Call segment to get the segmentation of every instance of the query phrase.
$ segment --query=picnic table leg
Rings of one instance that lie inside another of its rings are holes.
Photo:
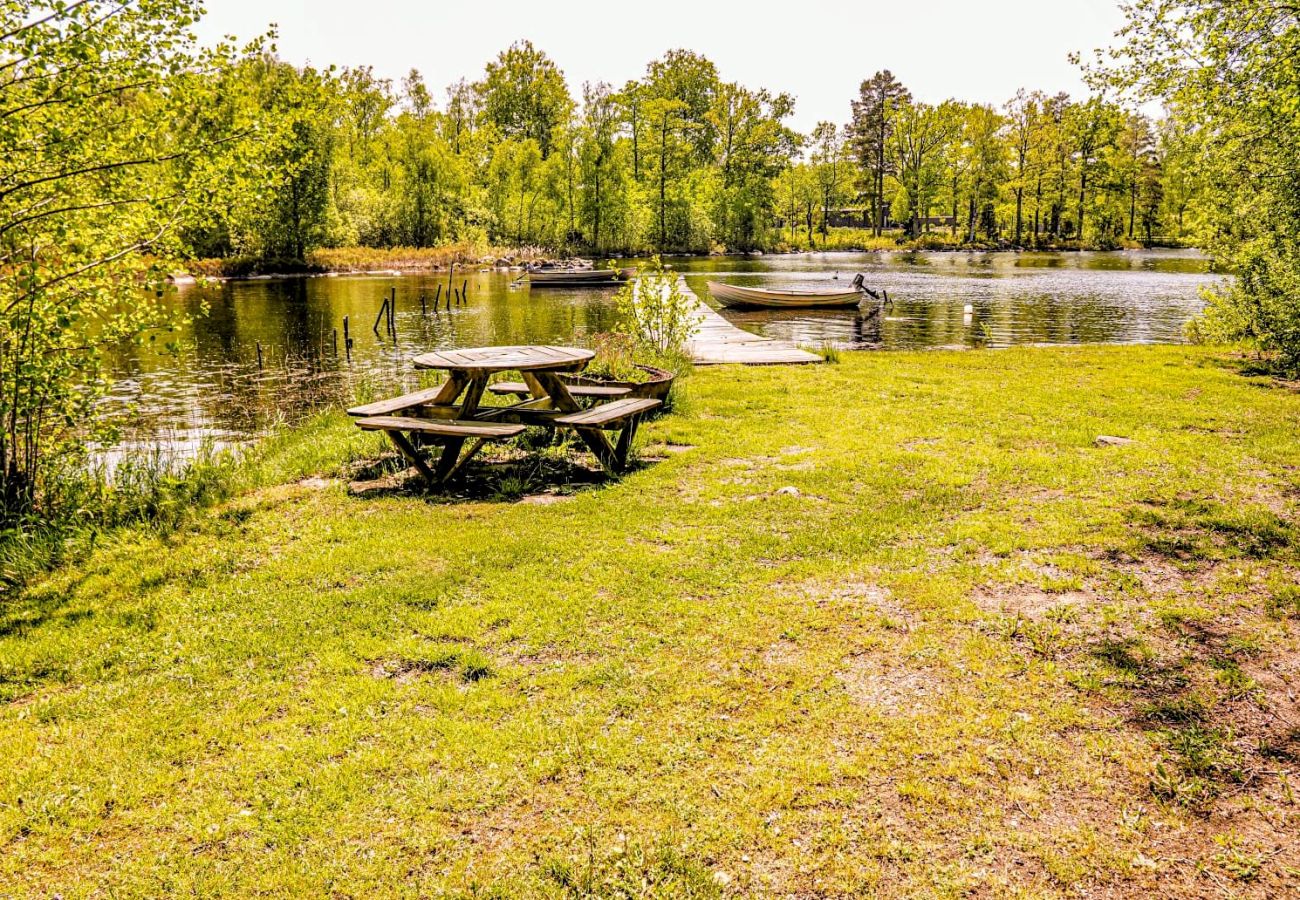
[[[533,399],[551,401],[550,395],[546,388],[532,372],[521,372],[522,379],[529,389],[532,395]]]
[[[384,432],[403,456],[412,464],[431,487],[435,486],[438,480],[433,470],[431,470],[419,452],[402,432],[394,430]]]
[[[447,438],[444,442],[444,447],[435,469],[435,474],[438,484],[446,481],[453,473],[459,469],[458,458],[465,442],[464,438]],[[459,415],[462,419],[468,420],[473,418],[487,384],[487,374],[476,372],[469,376]],[[477,452],[482,442],[471,450],[470,456]]]
[[[467,377],[459,371],[452,371],[434,398],[412,412],[412,414],[425,414],[430,407],[442,407],[453,406],[456,400],[465,389],[468,383]],[[409,440],[417,448],[423,447],[432,442],[424,436],[414,433]]]
[[[624,425],[615,448],[615,459],[620,471],[625,471],[632,444],[641,418],[638,414],[629,418]]]
[[[462,373],[458,371],[452,371],[439,392],[431,402],[431,405],[452,405],[469,383],[469,379]]]
[[[601,430],[588,428],[574,428],[576,432],[606,470],[612,474],[619,474],[621,467],[618,462],[615,449]],[[540,386],[552,399],[554,408],[567,412],[575,412],[581,408],[560,379],[553,374],[538,372],[533,376]]]
[[[468,463],[488,441],[484,438],[477,438],[471,445],[469,449],[457,458],[443,480],[449,480],[465,467]]]

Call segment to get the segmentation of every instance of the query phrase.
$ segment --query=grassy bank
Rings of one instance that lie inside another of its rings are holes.
[[[396,487],[353,497],[337,474],[342,461],[370,449],[342,417],[324,417],[262,461],[264,484],[171,533],[121,531],[0,609],[0,896],[801,896],[1164,896],[1281,895],[1300,878],[1295,789],[1300,778],[1300,530],[1296,392],[1242,374],[1222,356],[1195,348],[1087,348],[974,353],[846,353],[838,366],[699,370],[678,413],[644,429],[646,466],[621,482],[534,504],[428,499]],[[1134,440],[1100,447],[1100,434]]]
[[[876,236],[870,228],[831,227],[826,237],[815,232],[811,241],[805,231],[791,235],[788,229],[781,231],[775,249],[779,252],[911,251],[915,252],[940,251],[995,252],[1026,250],[1049,252],[1065,252],[1145,249],[1147,245],[1136,240],[1123,240],[1111,245],[1083,244],[1077,240],[1052,240],[1045,237],[1035,244],[1032,235],[1026,235],[1020,247],[1010,241],[966,240],[964,228],[955,234],[948,228],[939,228],[914,238],[907,237],[902,229],[893,229]],[[1182,245],[1169,241],[1156,241],[1154,247],[1174,247]]]
[[[444,270],[452,265],[477,267],[486,261],[503,265],[516,265],[528,261],[547,257],[547,251],[539,248],[505,248],[473,243],[458,243],[437,247],[410,247],[378,248],[366,247],[320,248],[307,253],[304,260],[245,257],[194,260],[184,264],[185,273],[193,276],[238,278],[272,274],[312,274],[381,271],[415,271]]]
[[[262,275],[273,275],[446,270],[449,266],[514,265],[568,255],[567,251],[535,247],[519,248],[496,247],[471,243],[459,243],[440,247],[413,248],[407,247],[387,248],[353,247],[316,249],[307,254],[305,260],[240,257],[194,260],[180,266],[188,275],[215,278],[244,278]],[[805,233],[798,233],[792,238],[788,231],[780,231],[769,251],[777,253],[808,252],[944,251],[997,252],[1017,249],[1010,245],[984,241],[969,242],[942,229],[910,240],[899,229],[877,236],[869,229],[833,228],[824,240],[818,233],[810,244]],[[1047,252],[1112,249],[1141,249],[1143,244],[1129,241],[1120,247],[1079,246],[1078,242],[1064,241],[1035,247],[1023,247]],[[638,254],[620,250],[616,255],[631,259]]]

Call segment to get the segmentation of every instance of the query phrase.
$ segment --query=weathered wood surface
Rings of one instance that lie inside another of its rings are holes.
[[[395,431],[434,435],[445,437],[503,439],[516,436],[526,430],[523,424],[492,423],[483,421],[453,420],[440,420],[394,416],[375,416],[358,419],[356,424],[363,430],[374,431]]]
[[[697,303],[697,321],[686,344],[686,349],[696,365],[732,364],[753,365],[808,364],[822,362],[822,357],[801,349],[791,342],[766,338],[743,330],[733,325],[704,302],[679,275],[679,287]]]
[[[535,371],[567,371],[579,369],[594,357],[594,351],[582,348],[533,345],[529,346],[506,346],[441,350],[419,355],[414,360],[415,368],[448,370],[454,372],[482,373],[514,370],[522,372]]]
[[[576,397],[612,399],[624,397],[631,392],[631,388],[619,386],[587,385],[576,385],[570,384],[568,388],[571,395]],[[523,382],[501,382],[489,385],[489,392],[498,395],[507,395],[530,396],[531,392],[529,386]]]
[[[383,416],[403,411],[434,402],[438,395],[443,389],[442,384],[434,387],[420,390],[398,397],[381,400],[351,408],[347,411],[350,416],[357,417]]]
[[[657,399],[647,399],[627,398],[597,405],[583,411],[555,418],[553,423],[574,427],[600,427],[615,426],[631,417],[640,415],[662,406],[662,401]]]

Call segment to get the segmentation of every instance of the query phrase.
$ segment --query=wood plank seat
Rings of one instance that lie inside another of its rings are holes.
[[[598,399],[612,399],[624,397],[631,392],[631,388],[621,386],[589,385],[581,385],[567,384],[567,390],[571,396]],[[488,386],[489,392],[499,395],[516,395],[522,397],[527,397],[531,395],[528,385],[522,382],[499,382]]]
[[[409,417],[389,416],[372,416],[358,419],[356,424],[364,430],[377,431],[399,431],[445,437],[478,438],[493,440],[504,440],[518,435],[526,429],[523,424],[495,423],[484,421],[448,420],[433,420]]]
[[[444,384],[420,390],[397,397],[372,402],[348,409],[348,415],[355,417],[367,417],[384,416],[403,411],[434,402],[440,392],[444,390]]]
[[[555,424],[578,428],[617,428],[627,421],[661,406],[663,401],[656,399],[627,398],[597,405],[587,409],[557,417],[552,420]]]
[[[633,441],[642,415],[663,405],[661,399],[625,398],[595,405],[585,410],[569,412],[551,419],[554,425],[574,428],[587,442],[603,467],[614,475],[626,470]],[[599,429],[621,429],[616,445],[611,447]]]
[[[358,419],[356,423],[363,430],[383,432],[425,479],[430,486],[441,484],[449,479],[458,471],[489,441],[503,440],[516,436],[525,430],[525,426],[520,424],[445,419],[435,420],[398,416],[371,416]],[[426,435],[440,439],[447,446],[435,467],[430,467],[408,435]],[[460,448],[467,439],[473,440],[469,450],[461,455]]]

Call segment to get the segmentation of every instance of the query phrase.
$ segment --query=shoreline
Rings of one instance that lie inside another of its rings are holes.
[[[188,271],[176,271],[167,276],[167,282],[176,285],[195,285],[201,282],[256,281],[286,280],[300,278],[353,276],[366,277],[386,277],[447,273],[453,270],[483,272],[524,272],[529,262],[554,259],[542,257],[493,257],[489,254],[476,262],[457,263],[453,266],[439,263],[403,263],[399,260],[392,265],[374,268],[340,266],[243,274],[194,274]],[[891,254],[934,254],[976,256],[1038,254],[1124,254],[1146,252],[1183,252],[1205,257],[1204,251],[1194,247],[1117,248],[1113,249],[1079,248],[922,249],[900,247],[896,248],[828,249],[724,253],[667,253],[660,256],[666,260],[697,259],[757,259],[765,257],[780,257],[826,255],[850,256]],[[635,256],[610,256],[609,260],[621,263],[649,260],[651,255]]]

